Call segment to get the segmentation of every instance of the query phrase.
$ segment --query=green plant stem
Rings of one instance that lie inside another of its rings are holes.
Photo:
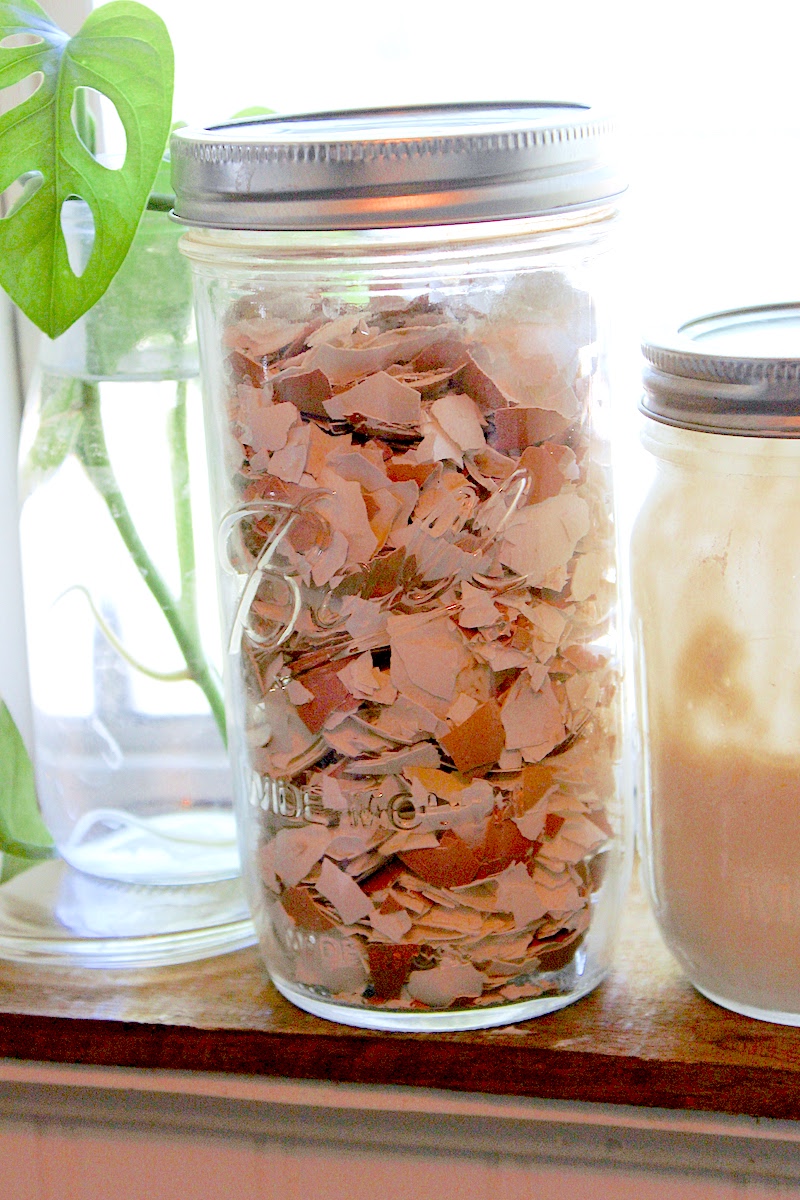
[[[226,735],[225,711],[220,691],[203,654],[196,631],[196,622],[191,629],[184,619],[180,604],[172,594],[148,554],[137,532],[111,466],[103,431],[98,384],[81,380],[83,422],[81,435],[76,450],[90,479],[105,503],[117,529],[141,577],[161,609],[175,637],[191,677],[202,690],[207,699],[223,739]]]
[[[177,550],[180,570],[181,590],[178,602],[182,618],[195,637],[199,636],[197,612],[196,571],[187,442],[186,381],[182,380],[177,383],[176,402],[168,417],[168,430]]]

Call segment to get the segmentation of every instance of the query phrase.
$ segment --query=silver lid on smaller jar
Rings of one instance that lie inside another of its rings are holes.
[[[348,111],[251,119],[200,129],[178,129],[170,139],[176,218],[185,224],[227,229],[298,230],[361,229],[424,226],[528,216],[606,201],[625,189],[609,155],[610,122],[584,104],[552,102],[489,102]]]
[[[642,348],[647,365],[644,375],[644,394],[639,408],[648,416],[665,424],[710,433],[768,437],[800,437],[800,302],[742,308],[711,314],[686,322],[671,337],[644,341]]]

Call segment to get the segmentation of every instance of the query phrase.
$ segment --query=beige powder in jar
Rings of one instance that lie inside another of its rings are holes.
[[[800,974],[800,873],[797,866],[800,843],[800,759],[769,759],[728,744],[704,749],[678,740],[658,742],[651,761],[653,797],[653,880],[660,924],[669,945],[679,947],[679,957],[693,981],[713,996],[769,1010],[790,1011],[796,1007]]]
[[[651,437],[662,457],[659,478],[634,532],[632,564],[643,761],[642,848],[650,894],[662,934],[695,986],[727,1006],[781,1020],[800,1010],[800,652],[797,554],[790,517],[799,502],[794,446],[775,441],[767,450],[757,439],[721,437],[658,426]]]

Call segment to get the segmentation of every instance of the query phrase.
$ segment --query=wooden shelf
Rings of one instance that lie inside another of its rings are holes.
[[[102,971],[30,967],[0,962],[0,1057],[70,1064],[225,1072],[351,1083],[392,1084],[540,1098],[600,1102],[800,1119],[800,1030],[749,1020],[715,1006],[693,990],[665,950],[641,896],[634,894],[630,900],[612,974],[592,995],[553,1015],[487,1031],[440,1035],[378,1034],[324,1022],[295,1009],[269,984],[254,948],[191,965],[144,971]]]

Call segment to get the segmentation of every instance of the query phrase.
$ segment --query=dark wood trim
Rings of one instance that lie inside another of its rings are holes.
[[[377,1034],[324,1022],[293,1008],[269,984],[253,949],[196,964],[135,972],[31,968],[0,962],[0,1056],[57,1063],[151,1069],[194,1070],[367,1084],[393,1084],[550,1099],[586,1101],[800,1119],[800,1030],[740,1018],[706,1001],[685,981],[663,946],[639,895],[628,906],[615,964],[607,981],[590,996],[558,1013],[507,1028],[449,1035]]]

